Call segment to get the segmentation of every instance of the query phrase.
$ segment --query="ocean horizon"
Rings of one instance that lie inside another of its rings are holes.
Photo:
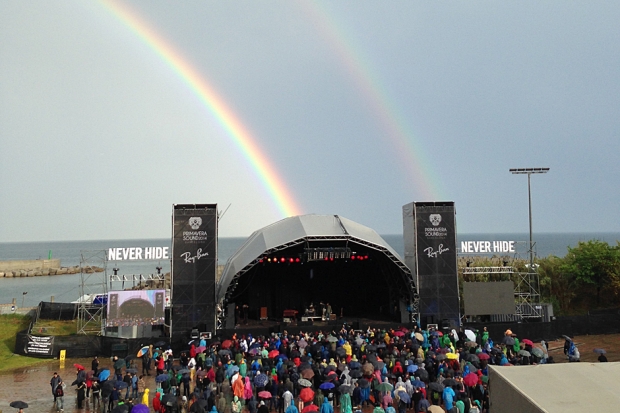
[[[60,259],[62,266],[77,266],[83,260],[91,265],[106,266],[108,274],[112,274],[112,268],[119,268],[118,275],[143,274],[156,274],[156,267],[162,267],[162,272],[170,272],[170,260],[125,261],[104,263],[99,257],[103,257],[109,248],[148,247],[171,247],[172,239],[162,238],[158,239],[81,240],[71,241],[56,241],[0,243],[0,260],[20,260],[47,259],[50,254],[54,258]],[[81,294],[81,274],[22,278],[8,278],[0,279],[0,304],[9,303],[15,298],[19,306],[24,300],[24,306],[35,306],[41,301],[49,301],[53,295],[55,301],[69,302],[77,299]],[[613,245],[620,240],[620,232],[586,232],[584,233],[534,233],[534,238],[536,257],[545,257],[552,255],[563,257],[567,252],[568,247],[575,247],[579,242],[596,239]],[[500,255],[512,255],[516,258],[527,257],[529,233],[457,233],[457,250],[461,242],[470,241],[515,241],[516,253]],[[248,237],[220,237],[218,241],[218,265],[225,265],[228,260],[241,246]],[[402,234],[380,235],[400,256],[404,258],[404,242]]]

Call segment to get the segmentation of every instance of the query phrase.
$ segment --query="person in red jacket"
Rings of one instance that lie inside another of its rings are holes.
[[[160,412],[161,410],[160,393],[158,392],[156,392],[154,397],[152,401],[153,408],[155,412]]]

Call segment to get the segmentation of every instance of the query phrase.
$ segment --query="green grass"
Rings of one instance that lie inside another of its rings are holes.
[[[63,335],[72,335],[76,334],[77,330],[77,320],[45,320],[39,319],[34,325],[32,329],[32,334],[41,335],[43,336],[48,335],[60,336]]]
[[[16,335],[19,331],[27,329],[31,320],[28,316],[12,315],[0,315],[0,371],[5,371],[49,362],[49,360],[17,355],[13,353],[15,345]]]

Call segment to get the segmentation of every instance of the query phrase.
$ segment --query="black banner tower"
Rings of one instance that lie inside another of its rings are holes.
[[[172,286],[171,295],[172,310],[171,323],[171,333],[173,338],[190,333],[193,328],[209,332],[215,332],[215,292],[217,261],[217,204],[175,204],[173,208]]]
[[[419,303],[420,321],[423,327],[429,324],[436,324],[440,327],[458,327],[460,323],[460,312],[456,244],[456,213],[454,202],[414,202],[403,206],[403,215],[405,255],[405,262],[414,275],[420,299]]]

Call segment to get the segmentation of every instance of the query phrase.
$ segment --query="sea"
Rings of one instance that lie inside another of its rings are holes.
[[[129,240],[58,241],[11,243],[0,243],[0,260],[46,259],[49,257],[61,259],[61,266],[76,266],[83,262],[93,265],[103,266],[102,258],[109,248],[150,247],[171,247],[171,239],[139,239]],[[81,274],[49,276],[26,278],[0,278],[0,304],[10,303],[15,298],[18,305],[23,307],[36,306],[41,301],[63,302],[76,301],[81,295]],[[599,240],[614,245],[620,240],[620,233],[606,233],[534,233],[535,252],[538,257],[545,257],[551,255],[562,257],[567,253],[567,248],[576,246],[580,241]],[[457,234],[457,249],[464,241],[515,241],[515,252],[512,256],[527,258],[528,250],[529,233],[472,234]],[[107,274],[112,274],[112,268],[118,268],[118,275],[140,274],[144,275],[157,273],[157,267],[161,267],[161,273],[169,272],[171,266],[169,260],[132,261],[108,262],[106,266]],[[246,239],[242,237],[223,237],[218,240],[218,265],[225,265],[227,261],[241,246]],[[402,235],[389,234],[381,236],[400,256],[404,258],[404,243]],[[99,276],[103,283],[105,272],[88,275],[88,284],[94,284]],[[121,287],[113,285],[113,289]]]

